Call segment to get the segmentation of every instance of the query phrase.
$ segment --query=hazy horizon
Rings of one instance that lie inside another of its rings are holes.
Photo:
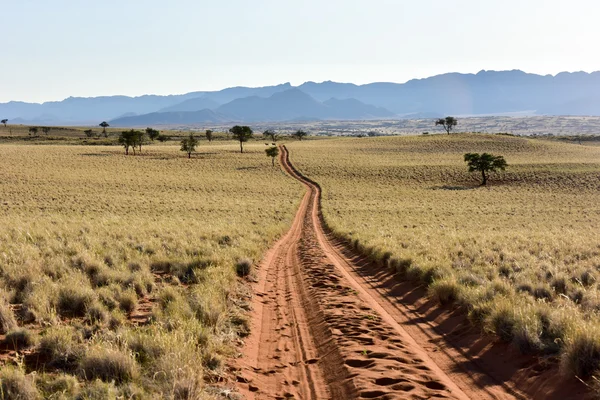
[[[4,62],[0,64],[0,75],[8,78],[3,81],[0,102],[15,101],[37,102],[58,101],[68,97],[92,97],[112,95],[140,96],[146,94],[164,95],[242,86],[257,87],[289,82],[295,86],[307,81],[333,81],[360,84],[375,82],[403,82],[450,72],[475,73],[481,70],[519,70],[542,75],[571,71],[595,71],[600,69],[600,55],[593,51],[597,34],[595,17],[600,5],[592,1],[574,0],[567,4],[559,0],[522,2],[514,0],[484,3],[474,0],[458,0],[451,3],[432,0],[406,4],[384,0],[331,0],[324,4],[316,0],[295,4],[266,0],[250,3],[234,0],[211,3],[205,1],[179,0],[167,4],[157,0],[133,0],[126,3],[110,0],[97,4],[78,4],[65,0],[48,3],[41,0],[7,3],[2,11],[4,32],[19,32],[3,42]]]

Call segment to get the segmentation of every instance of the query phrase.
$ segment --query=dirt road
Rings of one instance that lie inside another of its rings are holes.
[[[420,318],[418,311],[392,296],[384,274],[327,234],[320,217],[320,187],[297,172],[290,163],[288,150],[281,145],[280,161],[285,171],[305,185],[307,189],[291,228],[266,255],[260,268],[253,307],[252,333],[246,343],[238,375],[239,389],[248,399],[420,399],[437,398],[460,399],[501,399],[548,398],[548,381],[543,370],[531,373],[531,365],[512,366],[511,354],[498,353],[498,348],[488,344],[480,358],[462,351],[460,344],[448,346],[446,337],[434,328],[428,318]],[[528,392],[521,391],[517,379]]]

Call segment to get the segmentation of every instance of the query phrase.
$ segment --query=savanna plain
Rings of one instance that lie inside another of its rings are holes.
[[[232,397],[231,389],[220,384],[227,374],[227,360],[237,357],[250,328],[253,271],[269,247],[290,227],[305,190],[266,157],[264,143],[251,140],[240,155],[238,144],[230,141],[201,142],[190,160],[175,145],[151,144],[141,154],[125,156],[123,150],[100,138],[97,146],[54,144],[30,144],[8,140],[0,145],[0,368],[1,398],[50,399],[158,398],[195,399]],[[544,357],[558,365],[565,376],[577,376],[593,388],[600,365],[600,146],[492,134],[457,134],[361,138],[334,138],[286,142],[293,166],[320,185],[323,219],[333,235],[411,285],[427,288],[428,295],[443,307],[461,309],[475,327],[533,357]],[[473,152],[503,155],[510,166],[504,171],[491,174],[488,185],[480,187],[477,173],[468,173],[462,156]]]
[[[247,334],[248,289],[239,283],[238,274],[245,275],[277,236],[287,230],[303,190],[265,158],[262,144],[249,146],[242,155],[232,143],[205,145],[189,160],[176,146],[151,146],[136,156],[125,156],[121,147],[6,144],[0,146],[0,324],[1,398],[18,399],[207,398],[223,395],[223,390],[212,386],[222,375],[226,358],[234,355],[236,342]]]
[[[445,306],[457,306],[464,309],[472,323],[486,333],[513,344],[524,353],[559,358],[563,373],[587,380],[597,375],[600,364],[600,240],[600,152],[597,146],[569,144],[504,135],[457,134],[446,135],[358,139],[335,139],[324,142],[295,143],[290,149],[295,167],[322,186],[323,217],[335,235],[345,240],[355,249],[395,272],[399,278],[427,287],[429,295]],[[468,152],[502,154],[510,165],[506,170],[494,174],[487,186],[479,186],[480,174],[467,172],[462,156]]]

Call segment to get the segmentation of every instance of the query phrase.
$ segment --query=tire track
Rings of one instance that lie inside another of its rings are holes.
[[[399,315],[377,297],[376,293],[353,272],[352,260],[333,244],[327,236],[320,221],[320,187],[298,173],[290,163],[288,150],[281,145],[280,161],[285,171],[305,185],[307,189],[289,232],[268,252],[261,266],[254,305],[252,333],[246,344],[245,355],[238,378],[240,391],[251,399],[402,399],[446,398],[451,399],[510,399],[516,396],[498,385],[490,389],[476,383],[453,365],[439,364],[431,358],[425,347],[405,330]]]

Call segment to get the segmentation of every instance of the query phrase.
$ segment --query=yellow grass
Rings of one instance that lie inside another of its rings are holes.
[[[244,257],[258,262],[264,250],[286,229],[301,198],[302,187],[274,167],[264,153],[264,145],[247,145],[247,153],[239,154],[237,143],[201,145],[191,161],[175,146],[148,145],[141,156],[125,156],[121,147],[43,146],[16,144],[0,145],[0,298],[4,314],[11,302],[19,326],[28,328],[40,339],[33,351],[50,357],[52,364],[46,373],[39,372],[36,382],[40,395],[50,398],[56,380],[65,374],[75,377],[78,382],[68,381],[73,393],[112,393],[129,398],[132,393],[141,393],[142,397],[173,398],[201,398],[209,396],[206,388],[222,371],[221,357],[231,355],[235,338],[245,330],[242,307],[248,306],[234,269],[236,262]],[[128,313],[149,300],[153,305],[148,325],[137,327],[128,319]]]
[[[325,220],[336,233],[352,241],[361,250],[380,260],[387,251],[392,253],[390,266],[404,277],[430,285],[430,292],[442,302],[455,301],[468,309],[474,321],[480,322],[485,329],[513,342],[524,351],[533,350],[553,353],[568,349],[587,332],[599,330],[600,281],[600,148],[504,136],[459,134],[411,137],[338,139],[327,141],[294,143],[289,146],[292,160],[301,171],[322,185]],[[478,187],[478,174],[470,175],[462,158],[466,152],[488,152],[505,157],[510,166],[506,172],[493,175],[488,187]],[[565,366],[572,371],[565,354]]]

